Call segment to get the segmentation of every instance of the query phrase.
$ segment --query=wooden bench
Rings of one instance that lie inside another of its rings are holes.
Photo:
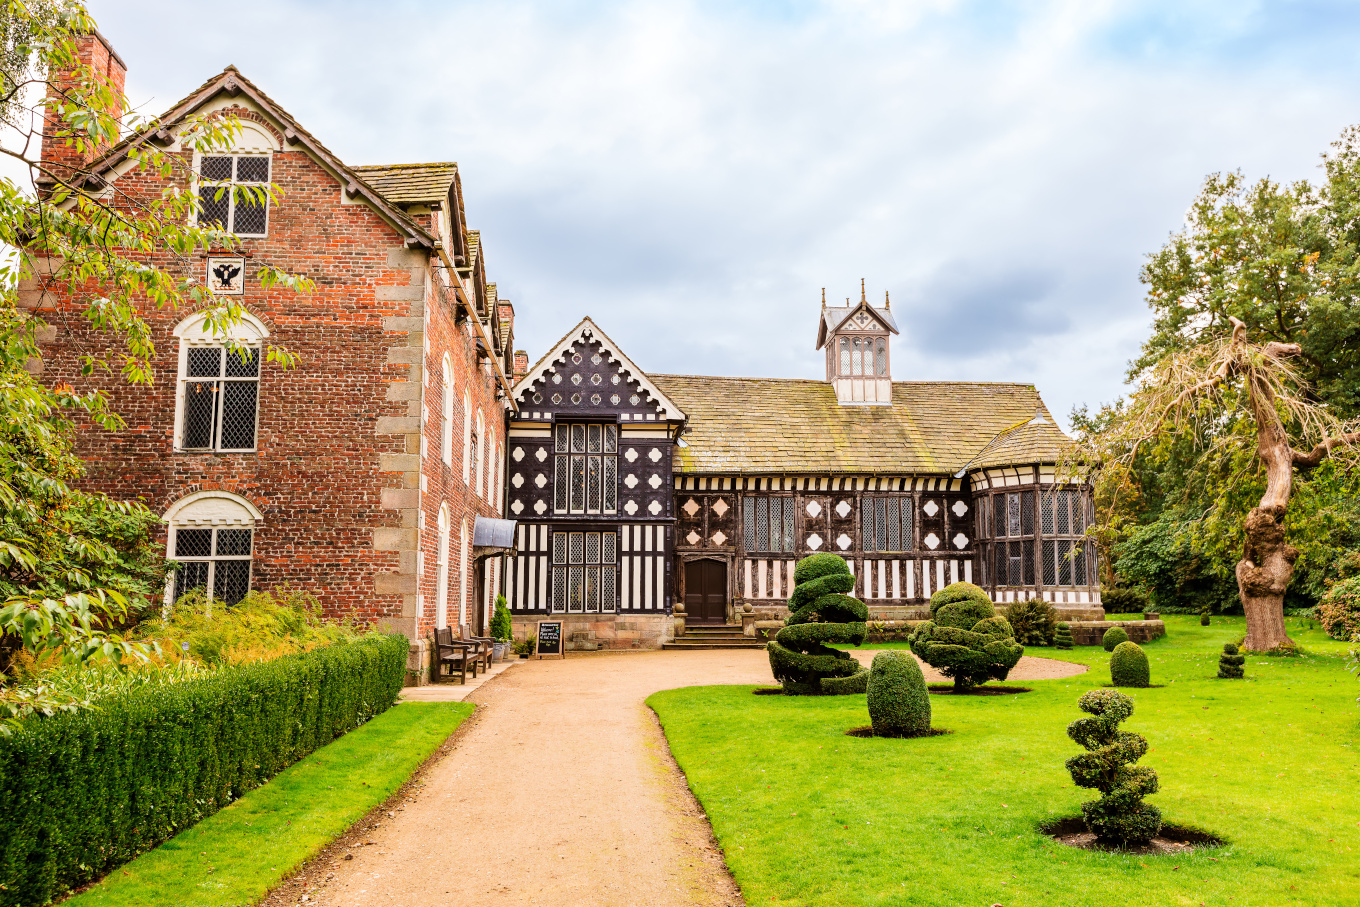
[[[467,624],[461,626],[461,641],[477,645],[476,654],[477,660],[484,670],[489,671],[492,663],[494,640],[488,637],[479,637],[470,635]]]
[[[459,673],[460,683],[466,684],[468,667],[471,667],[475,679],[481,659],[477,644],[468,641],[455,639],[450,628],[435,629],[433,636],[434,656],[432,682],[440,682],[442,674],[441,668],[447,667],[450,679],[456,669]]]

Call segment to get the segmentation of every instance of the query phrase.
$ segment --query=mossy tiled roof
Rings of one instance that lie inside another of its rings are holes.
[[[655,385],[687,415],[689,431],[683,436],[689,447],[676,449],[677,472],[743,474],[775,473],[952,474],[973,459],[970,467],[1055,461],[1069,441],[1053,422],[1035,387],[1025,384],[948,382],[893,382],[893,406],[840,406],[830,383],[815,380],[649,375]],[[1045,415],[1045,423],[1030,424],[1037,412]]]
[[[440,203],[446,201],[457,174],[457,162],[438,162],[409,164],[356,166],[352,168],[371,186],[392,203],[403,205]]]

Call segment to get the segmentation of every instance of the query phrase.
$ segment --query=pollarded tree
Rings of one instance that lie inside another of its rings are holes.
[[[855,579],[843,558],[831,553],[820,553],[801,559],[795,569],[795,587],[788,604],[790,611],[785,627],[766,645],[772,671],[787,693],[793,695],[863,692],[868,680],[866,669],[847,652],[830,647],[834,643],[861,645],[866,635],[867,608],[862,602],[846,594],[854,589]]]
[[[1238,480],[1247,480],[1255,469],[1264,469],[1266,488],[1258,504],[1246,515],[1244,552],[1234,571],[1248,626],[1245,648],[1255,651],[1293,650],[1283,619],[1283,600],[1299,552],[1285,541],[1285,519],[1297,470],[1314,468],[1330,457],[1356,462],[1360,438],[1355,423],[1338,420],[1330,408],[1315,401],[1293,361],[1303,353],[1300,344],[1274,341],[1261,345],[1250,342],[1244,322],[1229,315],[1232,332],[1227,338],[1169,353],[1144,375],[1137,389],[1101,431],[1087,433],[1076,451],[1079,470],[1094,473],[1108,487],[1118,487],[1134,468],[1142,451],[1169,438],[1187,439],[1205,469],[1235,472]],[[1252,425],[1254,432],[1222,432],[1224,423],[1244,419]]]

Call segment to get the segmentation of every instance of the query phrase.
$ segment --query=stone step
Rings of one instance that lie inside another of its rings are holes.
[[[749,638],[744,637],[739,640],[692,640],[682,639],[663,644],[663,649],[672,650],[699,650],[722,649],[764,649],[765,643]]]

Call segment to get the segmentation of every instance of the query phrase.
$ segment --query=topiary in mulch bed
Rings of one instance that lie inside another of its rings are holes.
[[[1223,846],[1226,842],[1221,838],[1194,828],[1163,824],[1158,834],[1144,844],[1123,846],[1110,842],[1103,842],[1087,829],[1085,819],[1079,815],[1043,822],[1038,827],[1040,832],[1051,837],[1059,843],[1081,849],[1142,855],[1183,854],[1198,850]]]
[[[845,560],[834,554],[821,552],[798,561],[794,575],[795,587],[788,603],[790,612],[784,626],[766,646],[772,672],[788,695],[846,694],[864,691],[854,675],[867,672],[849,653],[830,647],[835,643],[859,645],[865,641],[867,609],[864,603],[846,594],[854,589],[855,580]]]
[[[955,733],[951,730],[933,728],[924,733],[911,735],[891,735],[876,734],[872,725],[857,727],[846,731],[844,735],[861,738],[887,737],[893,739],[911,739],[946,735]]]
[[[1013,685],[988,685],[971,687],[964,690],[960,690],[952,684],[938,683],[928,684],[929,692],[934,695],[995,696],[1017,694],[1031,692],[1033,688]]]

